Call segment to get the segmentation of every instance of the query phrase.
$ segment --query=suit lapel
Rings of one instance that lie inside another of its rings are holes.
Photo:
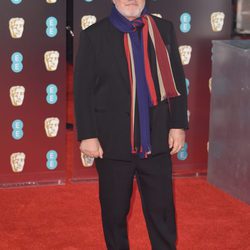
[[[126,88],[130,90],[130,84],[128,68],[126,56],[124,46],[123,37],[123,33],[122,33],[115,28],[112,24],[109,25],[113,26],[110,28],[115,29],[109,34],[113,34],[109,36],[110,38],[110,45],[114,48],[112,49],[113,53],[113,54],[109,56],[114,56],[115,61],[118,69],[123,79],[123,82]]]

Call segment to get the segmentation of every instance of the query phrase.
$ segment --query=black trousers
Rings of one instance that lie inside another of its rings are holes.
[[[137,181],[142,203],[143,211],[151,244],[153,250],[172,250],[176,249],[176,230],[175,213],[172,188],[172,167],[170,155],[166,153],[144,159],[140,159],[135,155],[131,161],[124,161],[105,159],[96,159],[96,165],[99,176],[99,196],[101,205],[103,229],[108,250],[128,250],[129,246],[127,228],[127,217],[130,207],[130,200],[133,188],[133,180],[135,175]]]

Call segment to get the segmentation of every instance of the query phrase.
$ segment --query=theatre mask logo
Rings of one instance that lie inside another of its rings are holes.
[[[187,65],[189,64],[191,59],[192,47],[188,45],[182,45],[184,46],[180,46],[179,49],[180,54],[182,63],[183,65]]]
[[[225,14],[222,12],[215,12],[211,14],[211,23],[212,29],[214,32],[218,32],[222,31],[224,24]]]
[[[23,18],[15,17],[16,18],[11,18],[9,21],[9,30],[12,38],[17,39],[21,38],[23,34],[25,21]]]
[[[44,125],[47,137],[56,137],[58,133],[59,127],[59,122],[60,122],[58,118],[56,117],[49,117],[51,118],[46,118],[44,122]]]
[[[21,106],[23,104],[25,93],[25,88],[22,86],[12,86],[10,89],[10,96],[11,102],[13,106]]]
[[[95,23],[96,23],[97,19],[95,16],[91,15],[86,15],[82,17],[81,20],[81,24],[82,30],[88,29],[87,28]]]
[[[13,172],[18,173],[18,172],[22,172],[25,164],[25,157],[26,157],[24,153],[22,152],[19,152],[11,154],[10,158],[10,162]]]
[[[59,55],[60,55],[58,51],[49,51],[45,52],[44,56],[44,60],[47,71],[56,71],[59,63]]]

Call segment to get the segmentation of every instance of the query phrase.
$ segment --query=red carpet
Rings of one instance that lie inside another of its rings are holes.
[[[100,210],[98,199],[98,184],[93,182],[83,184],[47,187],[37,187],[7,190],[0,190],[0,250],[86,250],[101,250],[105,248],[101,225]],[[232,198],[209,185],[204,179],[194,178],[190,179],[175,179],[175,191],[178,233],[178,250],[250,250],[250,206]],[[140,205],[139,195],[135,184],[135,194],[132,200],[132,210],[129,217],[129,230],[131,250],[151,250]],[[67,123],[73,123],[72,103],[72,73],[69,73],[67,93],[68,102]],[[67,132],[67,179],[71,178],[72,164],[72,132]],[[67,69],[72,72],[72,66]]]
[[[40,249],[77,250],[75,249],[98,250],[105,249],[100,220],[100,210],[98,200],[98,183],[86,183],[82,184],[50,187],[28,188],[8,190],[0,190],[1,205],[0,210],[1,217],[0,222],[0,249],[19,249],[23,250],[30,249],[35,250]],[[175,179],[175,190],[179,238],[178,250],[245,250],[250,249],[250,207],[243,203],[230,197],[207,184],[204,179]],[[140,206],[139,194],[136,189],[133,205],[133,209],[129,221],[129,230],[131,250],[149,250],[150,247]]]

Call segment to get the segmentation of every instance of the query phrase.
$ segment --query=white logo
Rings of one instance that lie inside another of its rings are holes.
[[[21,106],[23,104],[25,93],[25,88],[22,86],[12,86],[10,89],[10,96],[11,102],[13,106]]]
[[[59,60],[59,52],[57,51],[49,51],[45,52],[44,56],[44,60],[47,71],[56,71],[58,66]]]
[[[192,47],[188,45],[182,45],[184,46],[180,46],[179,49],[180,54],[182,63],[183,65],[187,65],[189,64],[191,59]]]
[[[225,14],[222,12],[215,12],[211,14],[211,23],[212,29],[214,32],[218,32],[222,31],[224,24]]]
[[[12,38],[17,39],[22,37],[24,29],[24,26],[25,22],[23,18],[15,17],[17,18],[11,18],[9,21],[9,30]]]
[[[19,152],[11,154],[10,159],[10,161],[13,172],[17,173],[18,172],[22,172],[25,164],[25,157],[26,157],[24,153],[22,152]]]
[[[86,15],[82,17],[81,20],[81,24],[82,30],[88,29],[87,28],[95,23],[96,23],[97,19],[95,16],[91,15]]]
[[[44,122],[45,132],[46,130],[46,135],[49,137],[56,137],[58,133],[59,128],[59,124],[60,120],[56,117],[49,117],[51,118],[46,118]]]

